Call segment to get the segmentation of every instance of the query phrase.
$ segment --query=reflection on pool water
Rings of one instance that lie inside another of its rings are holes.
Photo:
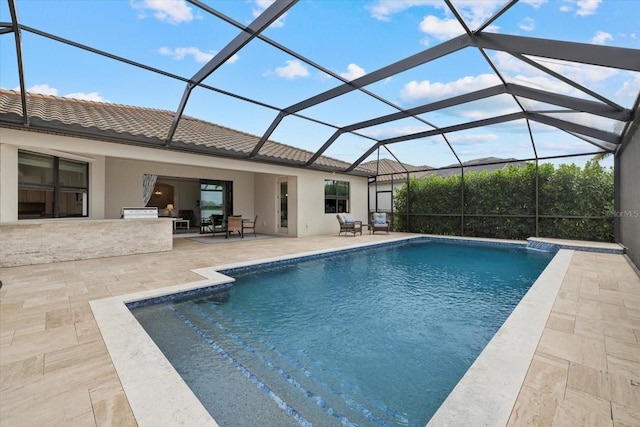
[[[237,280],[233,284],[189,298],[153,304],[134,304],[132,312],[220,425],[353,425],[368,426],[401,425],[424,426],[553,257],[550,253],[532,251],[513,245],[454,243],[423,240],[325,256],[228,273]]]

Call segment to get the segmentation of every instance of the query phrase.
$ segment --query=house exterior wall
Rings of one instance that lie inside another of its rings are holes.
[[[63,157],[76,158],[89,162],[89,218],[75,219],[81,221],[104,219],[119,219],[122,207],[142,206],[142,176],[146,173],[167,177],[219,179],[234,181],[234,212],[250,218],[257,214],[261,217],[256,228],[261,233],[276,234],[278,218],[277,214],[278,178],[286,177],[289,183],[289,220],[288,235],[295,237],[338,233],[336,215],[324,214],[324,180],[329,179],[345,180],[351,183],[351,215],[366,222],[367,210],[367,178],[313,170],[142,147],[59,135],[0,128],[0,225],[17,221],[18,179],[17,154],[19,149],[53,154]],[[21,224],[33,220],[20,220]]]
[[[2,144],[2,133],[0,133],[0,223],[17,220],[18,188],[18,151],[16,147],[6,144]],[[12,208],[13,205],[17,208]]]
[[[256,232],[266,234],[276,234],[276,218],[275,201],[277,196],[276,187],[276,177],[270,174],[256,173],[254,176],[254,195],[255,215],[258,215],[258,222],[256,225]]]
[[[640,132],[636,130],[630,142],[626,146],[620,157],[620,212],[614,213],[619,216],[620,224],[620,233],[621,243],[627,247],[627,254],[637,267],[640,268]]]
[[[176,164],[117,158],[108,158],[106,176],[106,202],[107,208],[105,214],[107,218],[119,218],[123,207],[134,207],[143,206],[143,194],[142,183],[144,174],[152,174],[162,176],[186,178],[220,180],[233,181],[234,198],[233,203],[234,213],[248,218],[254,216],[254,173],[248,172]],[[176,200],[176,209],[187,209],[192,208]],[[164,178],[163,182],[171,183],[171,179]],[[180,198],[180,188],[175,195]],[[140,185],[131,185],[131,183],[140,183]]]

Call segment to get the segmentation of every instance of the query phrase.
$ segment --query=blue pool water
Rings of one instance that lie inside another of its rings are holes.
[[[153,304],[136,304],[132,312],[220,425],[295,425],[424,426],[509,315],[551,259],[552,254],[506,246],[445,243],[421,239],[420,243],[406,243],[312,259],[294,263],[274,264],[258,269],[230,272],[236,282],[220,291]]]

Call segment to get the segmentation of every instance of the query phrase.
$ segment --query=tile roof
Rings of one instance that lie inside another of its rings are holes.
[[[29,117],[29,130],[51,131],[71,136],[81,136],[110,141],[136,144],[155,148],[166,148],[225,157],[246,159],[259,141],[260,137],[183,115],[179,123],[170,147],[164,147],[175,113],[171,111],[83,100],[47,95],[27,93],[27,110]],[[312,152],[269,140],[261,148],[255,159],[263,161],[302,167],[313,154]],[[21,127],[23,123],[21,97],[18,91],[0,89],[0,126]],[[321,155],[314,164],[312,168],[339,171],[347,170],[349,163]],[[354,170],[354,174],[367,175],[369,170],[359,167]]]
[[[417,166],[401,163],[397,161],[389,159],[381,159],[378,161],[376,160],[362,163],[359,167],[369,170],[374,175],[379,174],[377,182],[404,181],[406,180],[406,171],[415,172],[410,175],[413,177],[421,178],[431,173],[429,170],[434,169],[430,166]]]
[[[377,182],[390,182],[391,180],[399,182],[406,180],[406,171],[412,172],[410,176],[420,179],[426,176],[435,175],[445,177],[460,174],[460,168],[459,164],[452,164],[437,169],[430,166],[416,166],[398,162],[390,159],[381,159],[378,161],[372,161],[363,163],[359,166],[368,170],[374,175],[379,174]],[[526,162],[511,158],[506,159],[493,157],[486,157],[470,160],[462,163],[465,168],[465,173],[474,172],[492,172],[499,169],[503,169],[510,165],[515,166],[524,167]]]
[[[524,167],[527,162],[511,158],[484,157],[463,162],[465,169],[465,173],[476,172],[481,172],[485,171],[489,173],[498,170],[507,168],[509,166]],[[439,176],[446,177],[460,174],[459,164],[453,164],[444,167],[435,173]]]

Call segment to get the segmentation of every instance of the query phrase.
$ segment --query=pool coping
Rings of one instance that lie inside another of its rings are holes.
[[[568,269],[574,250],[560,249],[507,319],[433,416],[427,425],[429,427],[459,425],[477,425],[480,419],[482,425],[493,426],[503,426],[507,424],[518,395],[550,314],[557,295]]]
[[[415,239],[452,240],[489,244],[526,246],[528,242],[422,235],[388,240],[382,243],[358,244],[338,250],[320,250],[240,263],[225,264],[190,270],[206,279],[198,281],[147,291],[90,301],[91,308],[134,415],[139,426],[177,425],[214,426],[218,425],[132,314],[127,306],[128,303],[180,293],[231,282],[233,278],[219,272],[247,268],[256,265],[358,250]],[[480,418],[487,421],[486,425],[506,425],[550,311],[569,264],[573,250],[560,249],[509,317],[429,422],[428,426],[472,424]]]

